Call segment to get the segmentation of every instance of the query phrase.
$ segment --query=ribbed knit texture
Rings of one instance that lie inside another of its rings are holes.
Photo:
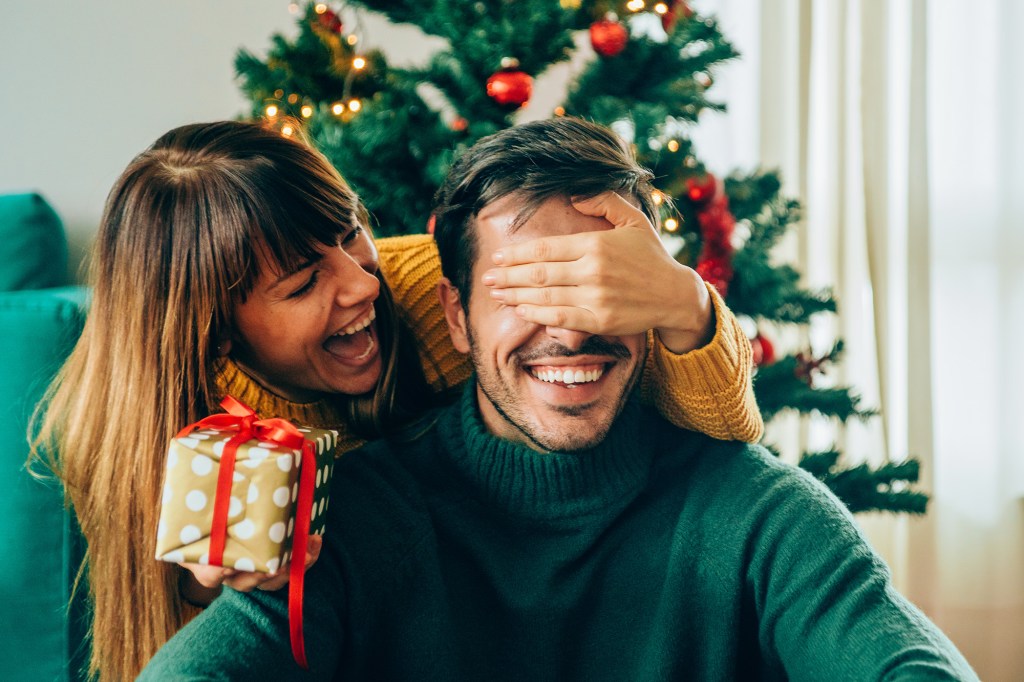
[[[475,386],[469,385],[461,403],[442,410],[417,438],[382,440],[341,459],[335,469],[323,555],[307,575],[305,625],[311,672],[304,676],[290,659],[285,594],[227,592],[160,651],[140,679],[501,680],[646,682],[656,680],[976,680],[969,667],[944,636],[890,587],[888,573],[836,499],[807,473],[781,463],[759,447],[717,441],[678,429],[634,404],[625,410],[602,445],[586,452],[542,454],[487,435],[476,410]]]
[[[763,434],[763,423],[751,389],[751,347],[738,323],[715,290],[709,285],[716,315],[716,333],[706,347],[681,355],[674,354],[648,334],[649,357],[641,380],[640,397],[643,403],[655,406],[660,413],[679,426],[709,434],[720,439],[756,442]],[[381,270],[406,323],[414,334],[426,381],[438,392],[463,383],[472,374],[468,358],[453,348],[436,290],[441,276],[440,261],[434,240],[429,234],[378,239]],[[234,396],[252,407],[260,416],[285,418],[306,425],[340,430],[338,455],[365,443],[347,430],[339,405],[329,399],[303,404],[288,401],[257,383],[228,358],[219,362],[216,381],[222,394]]]

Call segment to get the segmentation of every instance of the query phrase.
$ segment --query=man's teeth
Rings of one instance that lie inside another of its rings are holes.
[[[562,370],[531,370],[532,374],[539,380],[552,383],[578,384],[592,382],[600,379],[604,372],[604,368],[590,371],[574,370],[570,369]]]
[[[371,310],[367,317],[352,324],[346,327],[342,330],[336,333],[335,336],[340,335],[350,335],[362,330],[369,326],[375,319],[375,310],[371,308]]]

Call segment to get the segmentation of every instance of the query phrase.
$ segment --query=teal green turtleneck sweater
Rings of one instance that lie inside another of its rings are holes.
[[[285,591],[242,594],[229,591],[177,635],[153,659],[140,679],[507,680],[649,681],[654,680],[976,680],[957,650],[922,614],[893,590],[886,567],[867,545],[844,507],[814,479],[756,446],[722,442],[676,428],[636,405],[629,405],[601,445],[589,451],[541,453],[492,437],[482,426],[472,383],[459,403],[439,411],[420,433],[378,442],[341,457],[335,469],[324,550],[307,575],[305,602],[306,648],[312,670],[304,674],[290,658]]]

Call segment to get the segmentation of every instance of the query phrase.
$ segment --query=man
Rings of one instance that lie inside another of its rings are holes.
[[[477,375],[460,400],[405,433],[343,457],[336,466],[323,555],[306,578],[306,632],[310,671],[304,674],[291,662],[284,595],[228,593],[182,631],[154,658],[143,678],[310,679],[381,680],[782,680],[977,679],[951,643],[892,588],[886,568],[867,546],[846,511],[818,482],[754,446],[725,443],[676,428],[629,399],[644,364],[645,334],[631,328],[598,336],[576,330],[595,324],[614,331],[616,321],[586,322],[586,306],[560,305],[558,264],[579,261],[581,254],[563,254],[559,236],[592,231],[595,245],[613,244],[616,231],[646,225],[651,212],[649,178],[608,131],[581,121],[561,119],[519,126],[483,140],[456,163],[439,195],[437,238],[445,275],[439,290],[455,346],[470,355]],[[542,268],[517,266],[524,251],[552,256]],[[539,301],[535,283],[551,290]],[[536,320],[538,303],[551,319]]]

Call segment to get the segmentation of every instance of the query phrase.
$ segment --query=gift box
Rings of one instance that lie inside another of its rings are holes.
[[[223,404],[229,413],[213,415],[184,429],[169,444],[155,558],[172,563],[186,562],[231,567],[243,571],[275,572],[291,558],[300,502],[300,471],[311,465],[312,503],[309,507],[309,533],[323,535],[329,498],[329,483],[333,469],[337,431],[300,427],[279,419],[259,420],[251,409],[230,397]],[[309,462],[304,462],[304,449],[308,451]]]

